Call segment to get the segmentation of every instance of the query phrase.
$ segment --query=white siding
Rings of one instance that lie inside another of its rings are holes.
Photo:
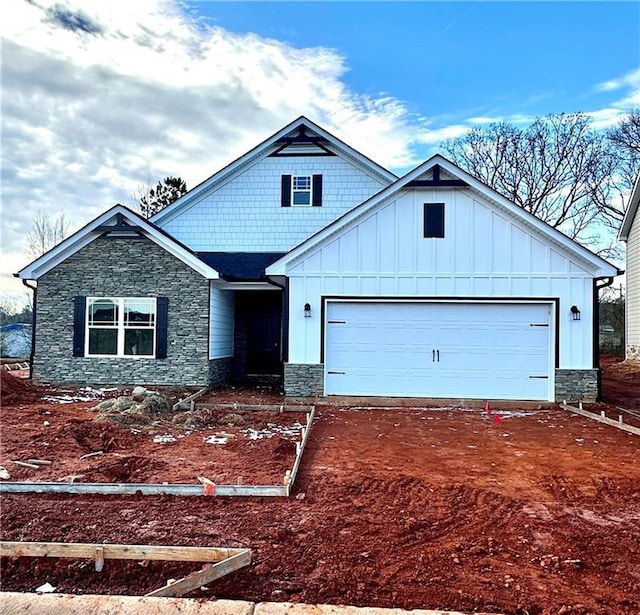
[[[626,307],[626,317],[627,321],[626,340],[627,347],[631,345],[636,346],[640,346],[640,214],[636,213],[634,220],[629,233],[626,248],[627,252],[626,257]]]
[[[175,216],[158,222],[163,229],[195,251],[287,251],[387,185],[380,180],[374,179],[349,162],[337,156],[301,157],[265,157],[228,183],[205,195],[196,203]],[[301,175],[323,174],[323,195],[321,207],[281,207],[281,178],[282,174]]]
[[[222,291],[212,285],[210,289],[210,329],[209,358],[213,359],[233,356],[234,324],[234,293],[231,291]]]
[[[592,367],[592,277],[580,263],[570,261],[564,254],[545,243],[520,220],[498,212],[493,206],[469,190],[408,190],[389,203],[383,204],[352,225],[341,230],[332,241],[325,241],[322,247],[291,264],[287,271],[290,279],[289,363],[320,363],[321,323],[321,296],[452,297],[559,298],[560,367],[580,369]],[[423,206],[424,202],[445,202],[445,239],[427,239],[423,238]],[[581,321],[571,321],[570,306],[576,304],[583,315]],[[304,319],[301,308],[308,301],[312,307],[312,317]]]

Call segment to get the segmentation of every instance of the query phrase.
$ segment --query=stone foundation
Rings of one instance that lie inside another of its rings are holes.
[[[292,397],[320,397],[324,395],[324,364],[299,364],[285,363],[284,368],[284,386],[286,395]]]
[[[232,381],[233,369],[233,358],[231,357],[224,358],[212,359],[209,362],[209,384],[212,386],[222,386],[228,384]]]
[[[626,353],[625,357],[627,361],[640,362],[640,345],[627,344],[626,349]]]
[[[564,400],[569,401],[576,401],[593,402],[597,401],[598,391],[598,385],[599,369],[555,369],[555,401],[560,402]]]

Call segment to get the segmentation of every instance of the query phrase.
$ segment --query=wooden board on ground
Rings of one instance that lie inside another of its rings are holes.
[[[136,545],[89,543],[33,542],[11,541],[0,541],[0,556],[83,558],[94,559],[98,549],[102,550],[100,555],[105,559],[151,560],[205,562],[219,562],[251,550],[246,549],[209,547]]]
[[[146,594],[149,597],[176,597],[184,595],[192,591],[241,568],[248,565],[251,561],[251,551],[248,549],[241,549],[240,552],[226,559],[215,564],[205,566],[202,570],[193,573],[175,582]]]
[[[604,416],[604,412],[600,415],[569,405],[566,403],[561,404],[561,408],[565,409],[590,419],[609,425],[636,435],[640,435],[640,428],[624,424],[621,420],[617,421]]]

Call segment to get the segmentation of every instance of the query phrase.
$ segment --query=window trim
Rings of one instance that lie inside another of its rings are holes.
[[[84,314],[84,356],[91,358],[104,358],[151,359],[157,358],[158,352],[157,334],[158,330],[158,297],[138,297],[87,296]],[[152,354],[125,354],[125,343],[126,331],[133,329],[143,329],[151,331],[152,347]],[[90,343],[90,333],[93,329],[116,330],[116,354],[90,353],[89,349]],[[153,310],[151,319],[152,323],[146,326],[139,323],[125,323],[125,303],[129,301],[144,301],[149,303]],[[90,323],[90,311],[92,304],[98,301],[111,301],[116,304],[116,311],[115,326],[106,326],[99,323]]]
[[[297,175],[291,174],[290,202],[292,207],[309,207],[313,206],[313,175],[309,174],[301,175]],[[309,203],[295,203],[295,194],[309,193]],[[308,180],[308,188],[302,189],[296,189],[296,179],[304,179]]]
[[[436,239],[445,238],[446,227],[445,210],[445,202],[425,202],[423,210],[423,237]],[[433,211],[437,211],[441,212],[441,217],[438,227],[434,232],[433,224],[429,226],[428,221],[429,215],[428,213],[430,209]]]

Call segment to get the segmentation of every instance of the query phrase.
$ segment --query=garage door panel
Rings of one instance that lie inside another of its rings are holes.
[[[325,361],[327,394],[414,396],[545,400],[549,398],[549,378],[551,371],[550,306],[546,304],[511,304],[388,302],[329,302],[327,312]]]

